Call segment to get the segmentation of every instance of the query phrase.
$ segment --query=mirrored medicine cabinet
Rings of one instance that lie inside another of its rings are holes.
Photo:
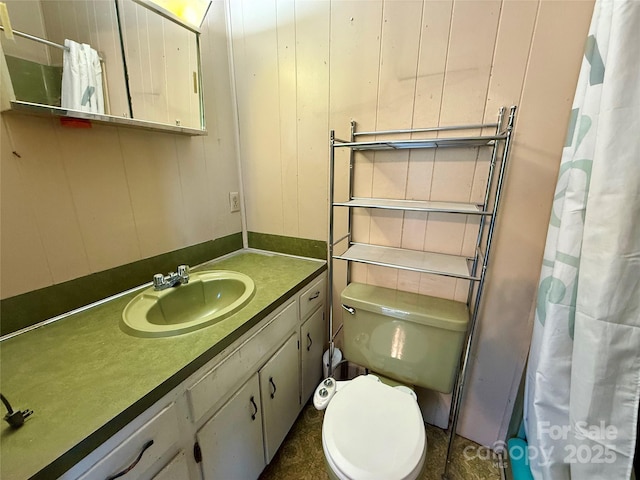
[[[0,41],[4,55],[2,66],[2,110],[49,115],[194,135],[206,134],[203,104],[199,28],[149,0],[5,0],[10,28],[6,28],[4,17]],[[201,23],[210,2],[201,0],[205,5],[197,25]]]

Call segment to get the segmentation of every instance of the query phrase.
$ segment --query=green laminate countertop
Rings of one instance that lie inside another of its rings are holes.
[[[309,281],[327,268],[325,262],[250,251],[241,251],[225,259],[210,262],[193,270],[220,269],[237,271],[249,275],[256,283],[256,292],[252,300],[239,312],[214,325],[182,335],[163,338],[137,338],[123,333],[119,326],[121,314],[125,306],[139,290],[0,343],[1,390],[15,409],[32,409],[34,413],[21,429],[13,430],[4,422],[0,434],[0,478],[9,480],[58,477],[193,373],[274,310]]]

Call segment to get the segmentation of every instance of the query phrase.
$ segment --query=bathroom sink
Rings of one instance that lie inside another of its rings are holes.
[[[141,337],[161,337],[178,335],[212,325],[228,317],[243,308],[251,299],[255,291],[255,284],[251,278],[238,272],[215,270],[191,273],[188,283],[158,291],[151,287],[143,291],[131,300],[124,309],[120,325],[122,330],[131,335]]]

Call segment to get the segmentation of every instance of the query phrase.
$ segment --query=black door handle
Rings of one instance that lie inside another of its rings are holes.
[[[123,470],[117,473],[106,478],[106,480],[113,480],[123,476],[133,469],[138,464],[146,450],[154,444],[154,440],[150,440],[144,444],[138,456],[133,463]]]
[[[276,386],[274,382],[273,381],[273,377],[270,377],[269,380],[269,382],[273,388],[273,390],[270,395],[271,398],[274,399],[276,391]]]
[[[258,412],[258,408],[254,400],[254,396],[251,396],[250,401],[254,409],[254,411],[251,416],[252,420],[255,420]]]
[[[308,344],[307,347],[307,351],[310,351],[310,349],[313,343],[309,333],[307,333]]]

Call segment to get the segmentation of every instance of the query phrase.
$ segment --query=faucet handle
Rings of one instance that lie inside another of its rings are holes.
[[[189,266],[187,265],[181,265],[177,267],[177,273],[179,277],[182,281],[183,283],[187,283],[189,279]]]
[[[153,277],[153,285],[155,290],[162,288],[165,284],[165,279],[164,275],[160,274],[155,274]]]

